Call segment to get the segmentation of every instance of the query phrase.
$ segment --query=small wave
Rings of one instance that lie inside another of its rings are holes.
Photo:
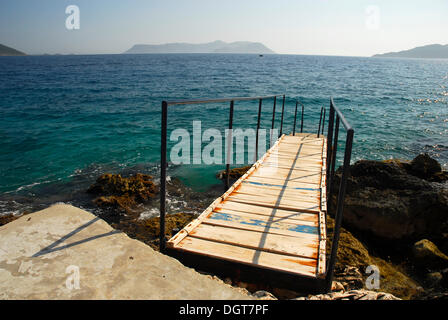
[[[47,183],[49,183],[52,181],[48,180],[47,180],[45,181],[32,183],[27,185],[22,186],[16,189],[15,192],[20,191],[26,189],[30,189],[34,187],[35,186]]]
[[[159,209],[155,208],[151,208],[151,209],[143,211],[140,215],[138,219],[141,220],[145,220],[150,218],[155,217],[160,215],[160,213]]]

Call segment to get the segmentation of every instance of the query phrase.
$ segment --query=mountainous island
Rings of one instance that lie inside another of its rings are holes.
[[[7,46],[0,44],[0,56],[22,56],[26,55],[26,54],[22,52]]]
[[[433,44],[429,45],[422,46],[407,50],[396,52],[392,52],[381,54],[377,54],[372,57],[380,57],[403,58],[414,58],[437,59],[448,59],[448,45]]]
[[[137,44],[125,52],[125,54],[134,54],[157,53],[226,53],[271,54],[276,53],[263,44],[258,42],[241,41],[228,43],[219,40],[213,42],[200,44],[182,43],[170,43],[157,45],[147,44]]]

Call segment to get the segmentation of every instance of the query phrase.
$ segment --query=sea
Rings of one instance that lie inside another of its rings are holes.
[[[114,55],[53,55],[13,57],[0,57],[0,215],[19,214],[44,208],[52,203],[63,202],[89,209],[92,198],[84,192],[102,173],[119,173],[125,176],[138,172],[151,174],[157,182],[160,165],[161,104],[163,100],[199,99],[285,95],[283,133],[290,133],[293,129],[296,100],[304,105],[304,132],[317,133],[321,108],[326,108],[327,117],[331,97],[355,130],[352,162],[362,159],[381,160],[395,158],[411,160],[420,153],[428,153],[448,169],[448,60],[442,60],[297,55],[209,54],[148,54],[136,55],[118,54]],[[180,129],[193,133],[193,121],[200,121],[202,130],[215,129],[223,133],[229,122],[229,106],[228,102],[170,106],[168,112],[168,153],[179,140],[170,138],[173,130]],[[222,190],[222,183],[215,175],[225,164],[171,164],[168,168],[168,175],[181,181],[186,191],[174,203],[186,203],[185,195],[208,195],[210,199]],[[259,100],[235,102],[233,128],[256,129]],[[272,120],[273,99],[265,99],[262,106],[261,128],[270,129]],[[282,101],[280,97],[276,103],[275,127],[280,128]],[[342,127],[338,138],[343,151],[345,133]],[[146,210],[148,215],[158,214],[155,206]],[[300,130],[300,106],[296,130]],[[253,161],[247,154],[245,163]]]

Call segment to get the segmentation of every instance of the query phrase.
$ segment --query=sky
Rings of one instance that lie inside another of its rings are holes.
[[[306,54],[352,56],[370,56],[377,53],[404,50],[433,43],[448,44],[448,0],[228,0],[28,0],[0,0],[0,43],[31,54],[112,54],[124,52],[135,44],[159,44],[173,42],[203,43],[218,40],[229,42],[238,41],[248,41],[261,42],[279,54]],[[68,30],[66,26],[66,7],[75,4],[79,9],[79,29]]]

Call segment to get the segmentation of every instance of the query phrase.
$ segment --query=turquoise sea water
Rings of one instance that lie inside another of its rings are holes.
[[[58,201],[71,194],[79,194],[100,174],[106,172],[132,172],[139,171],[157,174],[160,149],[160,108],[162,100],[286,94],[284,131],[289,132],[292,128],[295,98],[305,104],[305,131],[315,132],[321,106],[328,107],[331,96],[355,128],[353,160],[398,158],[411,159],[421,152],[428,152],[447,168],[448,162],[448,60],[393,59],[286,55],[182,54],[156,55],[33,56],[0,58],[0,214],[23,210],[40,201],[44,194],[47,202]],[[172,107],[169,111],[169,129],[183,128],[192,131],[192,120],[202,120],[202,129],[211,128],[224,129],[228,122],[228,103]],[[200,192],[219,182],[214,175],[223,165],[170,166],[170,174],[180,177],[185,184]],[[235,103],[234,128],[256,128],[258,101]],[[269,129],[272,116],[272,101],[266,101],[263,106],[262,126]],[[276,120],[279,127],[281,104],[278,100]]]

